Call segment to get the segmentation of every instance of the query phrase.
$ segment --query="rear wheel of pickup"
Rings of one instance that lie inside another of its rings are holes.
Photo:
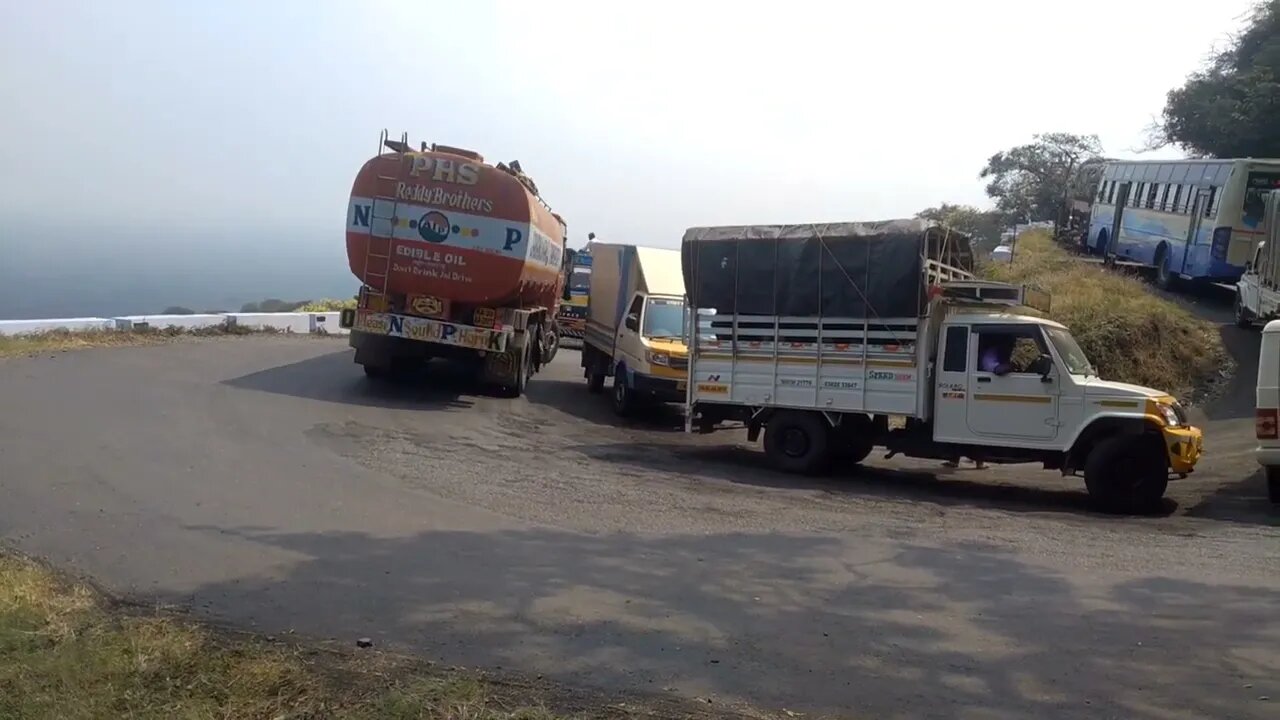
[[[776,468],[785,472],[800,474],[814,474],[826,469],[831,461],[832,432],[828,423],[820,414],[811,412],[782,411],[770,417],[765,428],[764,446],[766,454]]]
[[[1235,308],[1235,322],[1238,327],[1247,329],[1251,327],[1253,323],[1253,319],[1251,314],[1245,306],[1239,289],[1237,289],[1235,297],[1234,310]]]
[[[1103,441],[1092,450],[1085,464],[1085,484],[1091,499],[1100,510],[1112,513],[1149,513],[1158,510],[1168,485],[1168,466],[1164,447],[1160,438],[1147,435],[1137,436],[1116,436]]]
[[[1265,470],[1268,498],[1271,503],[1280,504],[1280,467],[1267,467]]]

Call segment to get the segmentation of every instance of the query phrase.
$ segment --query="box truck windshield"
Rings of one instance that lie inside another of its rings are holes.
[[[647,301],[644,314],[642,335],[647,338],[674,338],[681,337],[685,323],[684,303],[683,299],[671,298],[650,297]]]

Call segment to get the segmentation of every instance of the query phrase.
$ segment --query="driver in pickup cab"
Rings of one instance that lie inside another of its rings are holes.
[[[980,371],[1002,376],[1009,373],[1012,369],[1011,361],[1014,345],[1014,337],[1005,335],[987,335],[990,339],[989,343],[980,353],[978,367]],[[946,468],[959,468],[961,457],[957,456],[943,463]],[[985,469],[985,463],[980,459],[972,459],[976,469]]]

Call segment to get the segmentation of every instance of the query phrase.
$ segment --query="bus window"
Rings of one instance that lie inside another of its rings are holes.
[[[1265,214],[1267,193],[1272,190],[1280,190],[1280,170],[1265,172],[1255,171],[1248,173],[1242,210],[1242,224],[1246,227],[1253,229],[1261,227]]]
[[[1113,180],[1110,183],[1106,202],[1109,204],[1114,204],[1114,202],[1117,186],[1117,182]]]
[[[1174,192],[1169,207],[1169,212],[1178,213],[1182,212],[1180,203],[1182,198],[1182,185],[1178,184],[1173,186]]]
[[[1219,188],[1215,187],[1209,187],[1209,198],[1205,208],[1204,217],[1207,218],[1212,218],[1216,216],[1218,203],[1218,192]]]
[[[1167,183],[1170,179],[1174,167],[1170,165],[1161,165],[1156,178],[1160,183]]]
[[[1159,210],[1166,212],[1171,211],[1168,203],[1170,195],[1171,186],[1168,184],[1163,184],[1159,200]]]
[[[1159,188],[1159,183],[1147,183],[1147,193],[1145,201],[1145,207],[1149,209],[1154,209],[1156,204],[1156,200]]]

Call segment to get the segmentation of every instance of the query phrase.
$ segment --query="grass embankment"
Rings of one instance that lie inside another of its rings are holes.
[[[0,358],[26,356],[90,348],[160,344],[181,337],[215,337],[233,335],[245,335],[272,331],[240,327],[223,327],[185,329],[175,327],[126,330],[88,330],[80,331],[58,330],[11,336],[0,336]]]
[[[1183,399],[1211,380],[1228,361],[1218,329],[1181,306],[1152,292],[1140,279],[1106,270],[1096,265],[1080,262],[1054,243],[1046,231],[1031,231],[1018,238],[1012,264],[996,264],[983,268],[983,274],[995,280],[1037,285],[1052,294],[1050,317],[1068,326],[1103,378],[1142,385],[1167,391]]]
[[[439,670],[372,650],[347,651],[314,649],[214,631],[181,618],[139,613],[115,606],[89,587],[69,582],[28,560],[0,554],[0,718],[73,720],[95,718],[193,718],[225,719],[320,718],[516,720],[557,717],[539,703],[536,689],[491,683],[476,675]],[[602,704],[587,716],[627,717],[648,715]]]
[[[355,298],[350,298],[346,299],[323,299],[311,301],[299,307],[297,312],[335,312],[345,309],[355,309],[357,302]]]

